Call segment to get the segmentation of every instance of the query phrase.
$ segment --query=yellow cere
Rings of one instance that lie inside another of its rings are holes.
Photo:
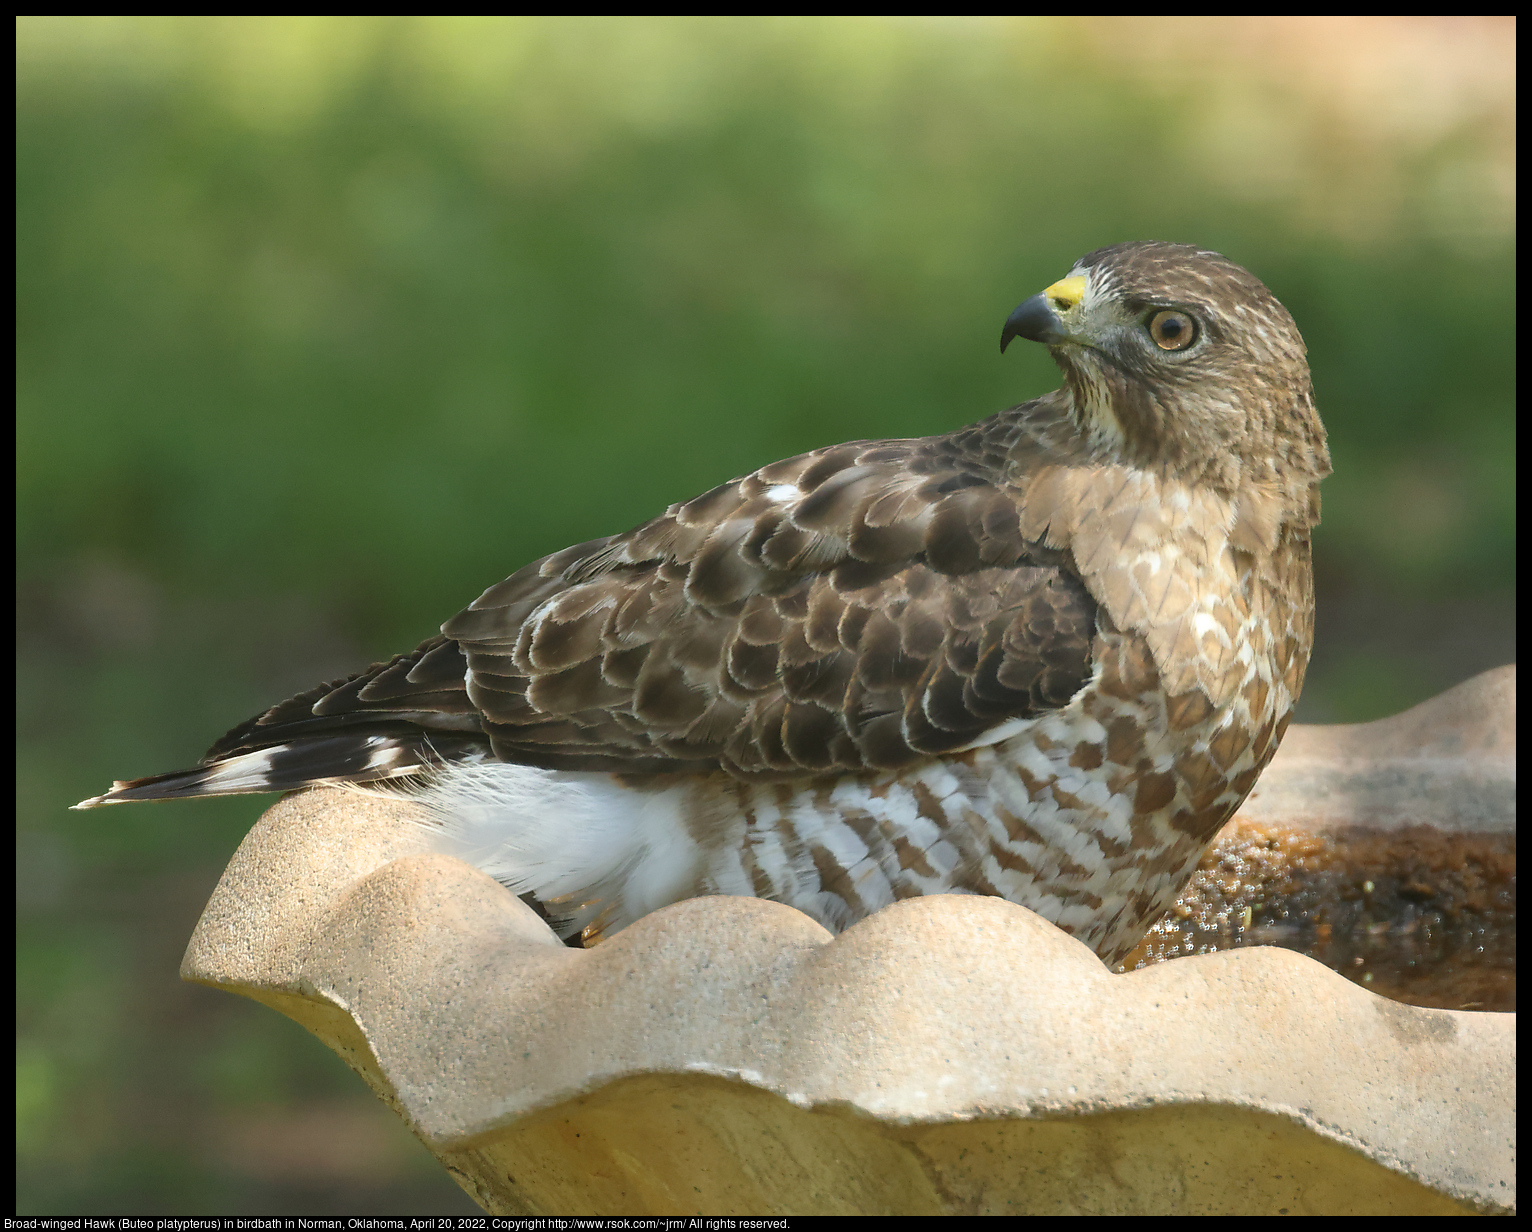
[[[1084,276],[1076,275],[1061,280],[1046,288],[1043,294],[1056,303],[1059,307],[1068,309],[1077,306],[1083,298],[1087,280]]]

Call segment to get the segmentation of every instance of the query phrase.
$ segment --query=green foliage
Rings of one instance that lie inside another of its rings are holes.
[[[202,43],[154,74],[128,56],[65,74],[66,57],[24,59],[20,101],[20,552],[24,574],[83,551],[128,560],[171,588],[303,592],[337,609],[368,642],[407,639],[511,567],[570,541],[622,528],[761,461],[845,437],[920,434],[964,423],[1052,386],[1045,359],[1001,361],[993,342],[1006,311],[1085,250],[1127,237],[1189,238],[1226,251],[1264,276],[1293,309],[1311,342],[1322,409],[1346,468],[1330,486],[1325,548],[1418,583],[1508,578],[1508,474],[1502,459],[1511,395],[1512,268],[1504,248],[1468,256],[1419,235],[1352,247],[1284,225],[1275,208],[1221,196],[1182,149],[1193,99],[1147,99],[1127,82],[1088,78],[1055,27],[1024,24],[991,41],[962,27],[718,20],[417,23],[381,18],[292,34],[294,42],[347,35],[359,42],[295,103],[282,75],[256,94],[226,27],[175,20],[159,36]],[[1419,502],[1389,496],[1444,467],[1452,472]],[[1394,531],[1400,505],[1422,524],[1407,546]]]

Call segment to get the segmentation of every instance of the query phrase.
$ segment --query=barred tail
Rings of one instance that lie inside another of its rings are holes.
[[[365,783],[417,775],[448,760],[457,760],[482,748],[482,740],[435,736],[363,735],[354,733],[320,738],[311,737],[223,757],[191,769],[116,782],[110,791],[71,806],[78,810],[116,803],[283,791],[320,784]]]

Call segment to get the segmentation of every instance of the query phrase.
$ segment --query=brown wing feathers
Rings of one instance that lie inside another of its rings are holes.
[[[1003,720],[1062,706],[1088,678],[1096,605],[1061,555],[1021,540],[1015,499],[994,484],[993,449],[955,457],[949,439],[854,443],[783,461],[687,502],[629,534],[560,554],[496,586],[444,629],[463,649],[472,674],[469,691],[499,757],[573,768],[698,769],[719,766],[743,776],[801,777],[806,773],[893,767],[966,745]]]
[[[1022,540],[1016,500],[997,483],[1004,449],[972,428],[956,437],[843,445],[780,462],[686,502],[627,534],[581,544],[534,563],[497,585],[412,653],[287,701],[220,740],[208,759],[295,739],[362,729],[395,733],[412,726],[423,739],[486,740],[501,759],[551,767],[641,773],[722,769],[742,777],[782,777],[898,766],[966,746],[1000,722],[1062,706],[1088,679],[1097,606],[1062,554]]]
[[[445,733],[483,733],[478,714],[468,699],[463,680],[466,665],[456,644],[439,635],[411,651],[345,679],[323,684],[283,702],[226,733],[203,757],[204,764],[244,751],[313,735],[334,735],[349,729],[365,729],[370,733],[406,733],[415,727]]]

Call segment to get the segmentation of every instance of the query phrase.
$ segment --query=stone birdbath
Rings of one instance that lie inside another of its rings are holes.
[[[1117,975],[1088,949],[1029,911],[999,899],[942,895],[899,902],[837,936],[788,906],[742,897],[689,900],[653,914],[590,950],[568,949],[516,895],[470,865],[428,850],[414,806],[327,788],[290,795],[263,814],[232,860],[191,938],[181,976],[254,998],[298,1021],[333,1049],[392,1107],[484,1210],[504,1214],[1453,1214],[1515,1211],[1515,1052],[1514,1007],[1514,668],[1499,668],[1392,719],[1357,726],[1296,728],[1175,909]]]

